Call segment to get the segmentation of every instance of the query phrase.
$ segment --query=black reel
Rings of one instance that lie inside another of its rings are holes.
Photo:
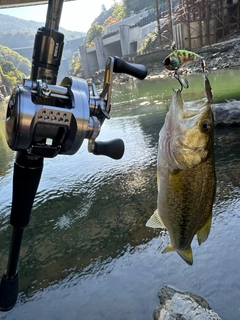
[[[104,120],[110,118],[112,82],[113,72],[118,72],[130,74],[140,79],[144,79],[147,75],[147,71],[145,67],[141,65],[127,63],[117,57],[109,57],[107,60],[104,81],[104,85],[102,93],[98,94],[95,84],[88,85],[86,81],[82,79],[70,77],[64,78],[59,86],[50,84],[41,79],[35,81],[27,79],[23,79],[23,85],[15,88],[10,98],[7,110],[6,123],[6,136],[7,142],[10,148],[15,151],[21,151],[26,150],[30,154],[41,157],[54,157],[59,154],[71,155],[77,152],[81,146],[84,139],[88,139],[88,151],[98,155],[105,155],[115,159],[120,159],[124,152],[124,145],[122,139],[117,139],[102,143],[94,141],[99,134]]]

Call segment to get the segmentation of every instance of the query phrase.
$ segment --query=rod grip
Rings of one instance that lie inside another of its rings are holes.
[[[29,222],[32,207],[36,193],[40,180],[43,167],[43,158],[35,157],[31,155],[28,155],[26,151],[18,151],[16,157],[14,165],[13,183],[12,206],[10,221],[11,225],[17,228],[24,228]]]
[[[3,274],[0,284],[0,311],[8,311],[12,309],[15,305],[18,297],[18,287],[19,281],[18,272],[15,277],[12,279],[8,279],[5,273],[4,276]]]
[[[124,148],[124,143],[122,139],[112,139],[114,140],[104,142],[96,141],[95,143],[95,147],[93,153],[93,154],[98,155],[104,155],[116,160],[117,160],[121,159],[124,153],[125,147]]]

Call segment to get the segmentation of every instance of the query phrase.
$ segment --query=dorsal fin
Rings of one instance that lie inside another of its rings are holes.
[[[157,208],[154,213],[147,222],[146,225],[147,227],[154,228],[165,228],[165,227],[158,213],[158,212]]]

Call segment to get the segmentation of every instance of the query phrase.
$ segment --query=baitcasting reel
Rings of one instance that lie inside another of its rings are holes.
[[[141,80],[145,78],[148,73],[144,65],[126,63],[118,57],[109,57],[106,63],[103,90],[99,96],[95,84],[91,84],[91,95],[90,92],[90,87],[85,80],[72,77],[65,77],[62,81],[60,85],[55,85],[49,84],[42,80],[34,80],[24,79],[22,85],[15,88],[10,98],[7,110],[6,123],[6,137],[8,145],[12,150],[19,151],[27,150],[28,154],[34,155],[40,157],[52,158],[59,154],[71,155],[76,153],[82,145],[84,139],[88,139],[88,151],[98,155],[105,155],[115,159],[119,159],[123,156],[124,150],[124,142],[120,139],[116,139],[106,142],[97,142],[95,141],[100,132],[104,119],[110,119],[112,82],[113,72],[129,74]]]

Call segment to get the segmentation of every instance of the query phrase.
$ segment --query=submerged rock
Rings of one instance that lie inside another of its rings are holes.
[[[203,298],[197,295],[193,294],[189,292],[182,292],[174,289],[168,286],[163,286],[158,293],[160,304],[154,311],[153,316],[154,320],[216,320],[221,320],[217,313],[214,312],[210,307],[207,301]]]
[[[236,125],[240,125],[240,101],[232,100],[234,101],[228,101],[225,103],[218,104],[214,104],[211,106],[213,113],[214,117],[214,121],[216,125],[225,126]]]

